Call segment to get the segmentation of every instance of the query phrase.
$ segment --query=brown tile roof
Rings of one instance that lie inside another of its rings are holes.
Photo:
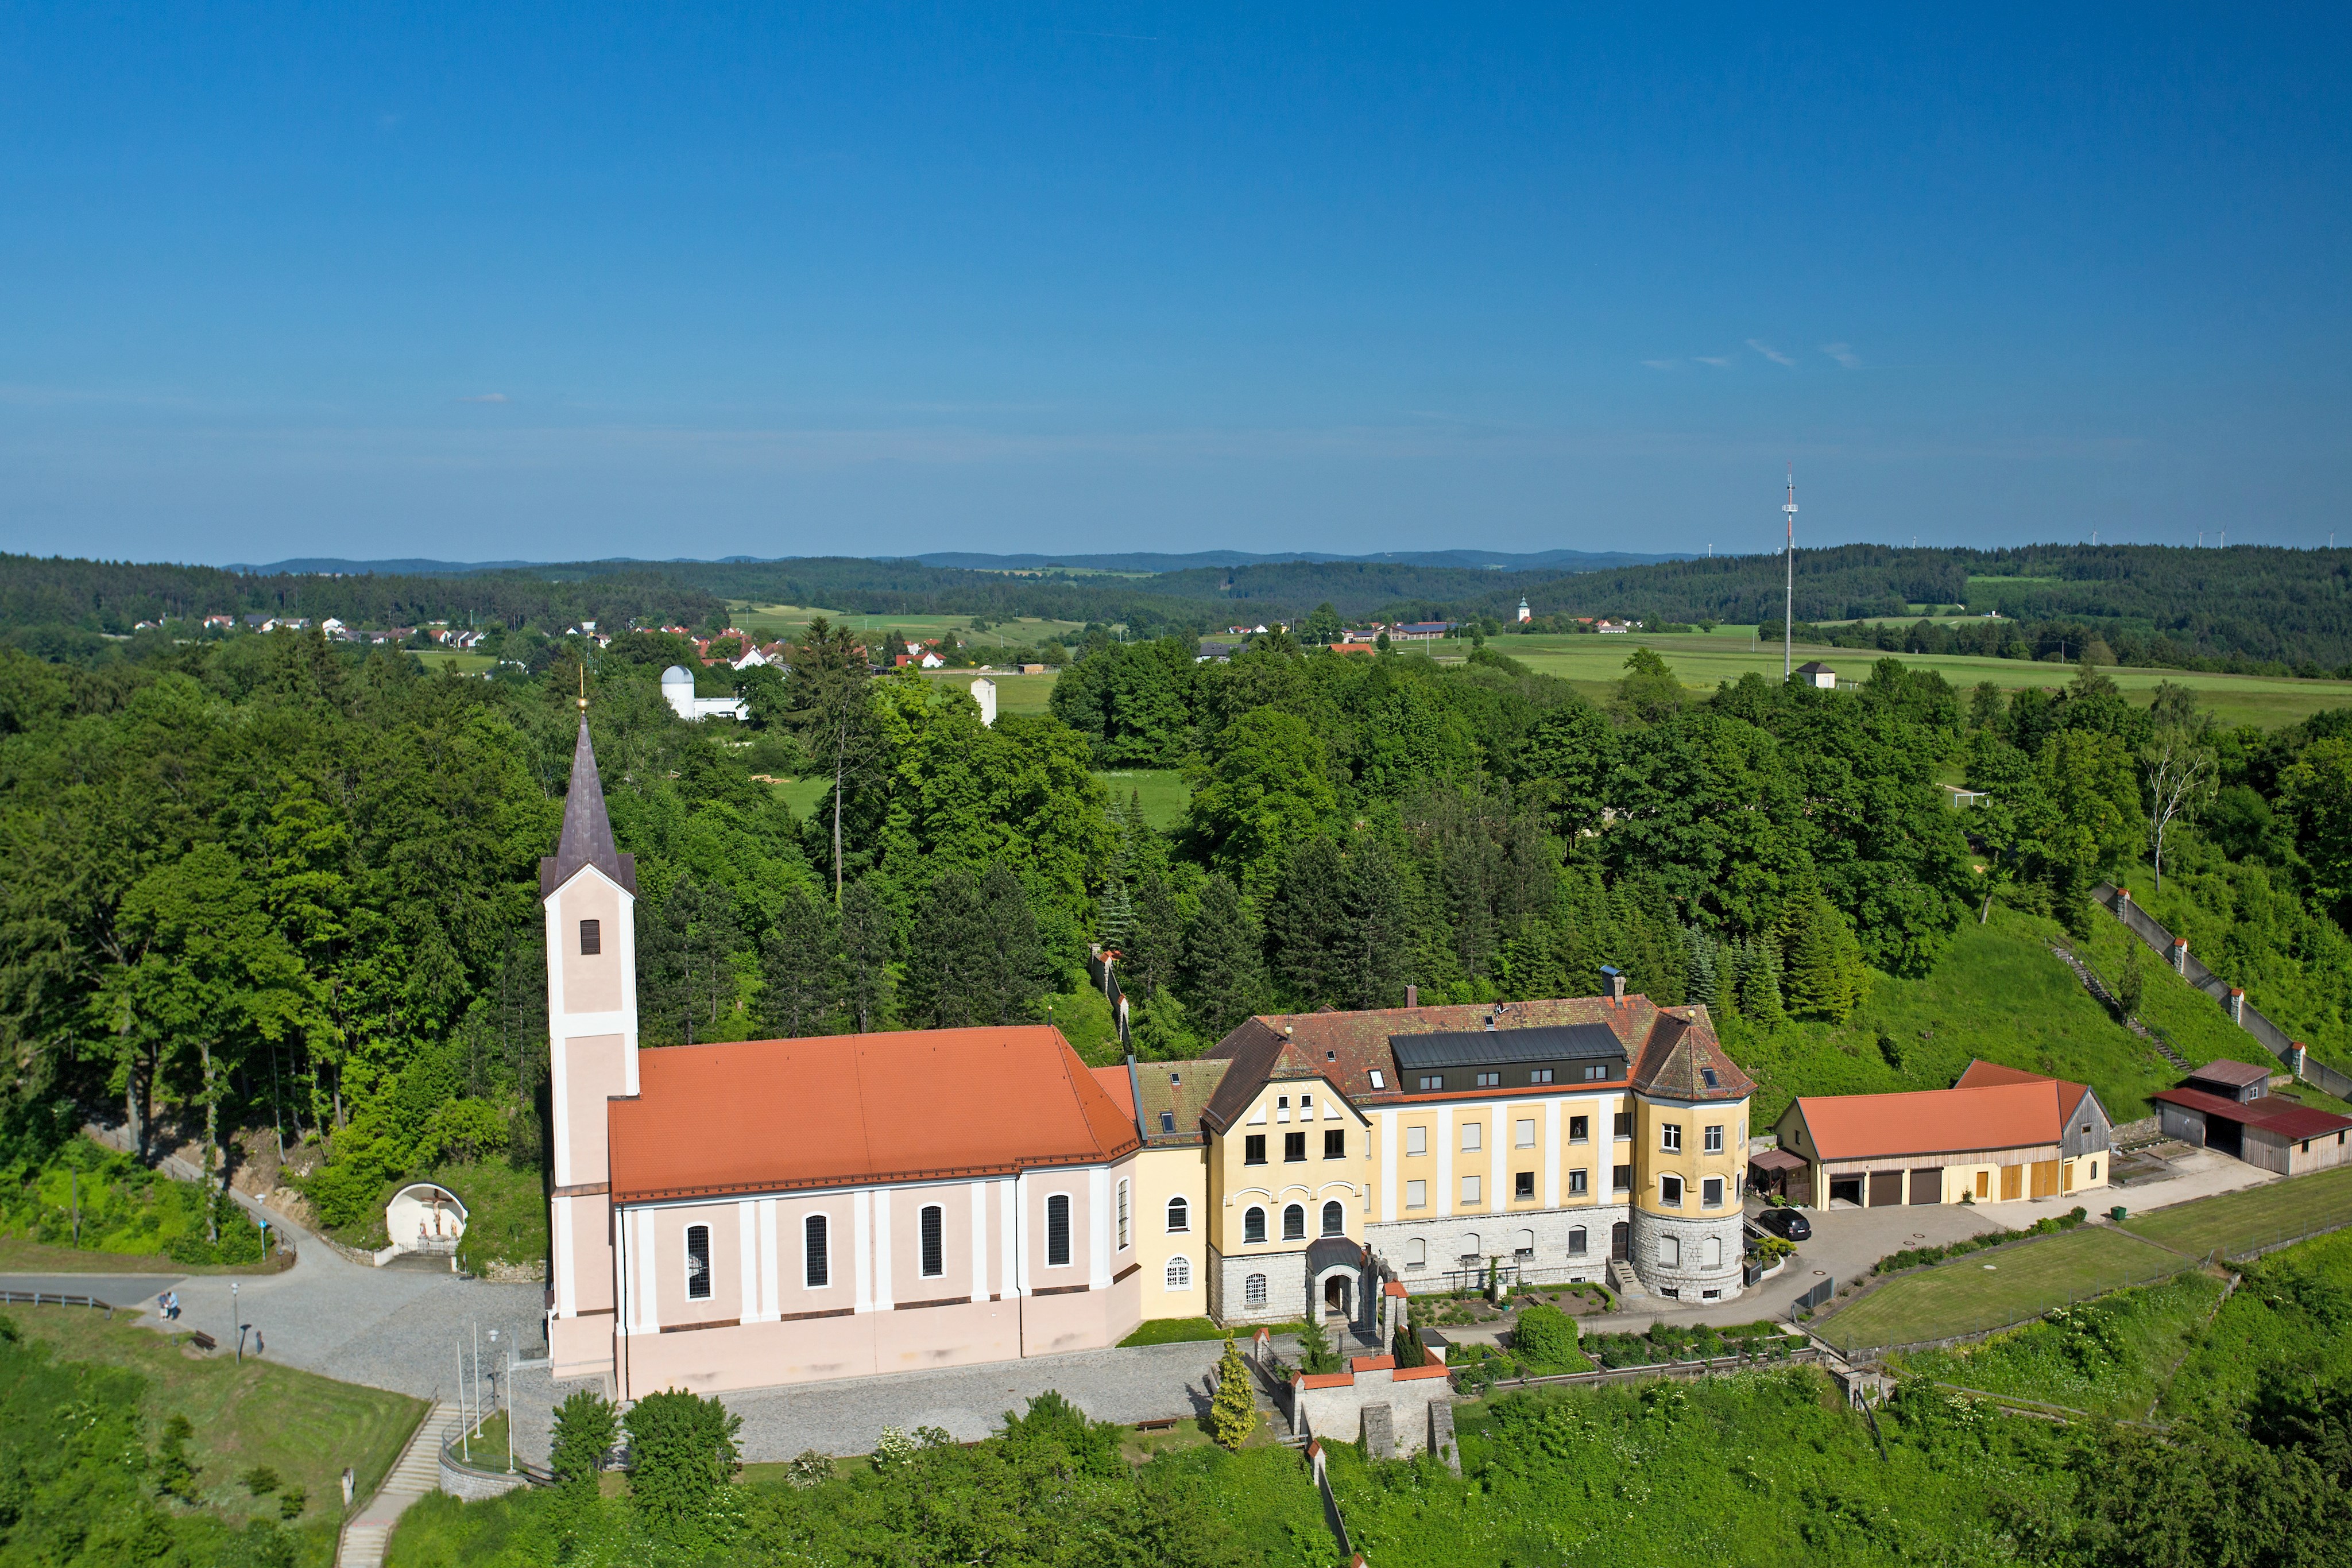
[[[610,1102],[612,1192],[615,1201],[783,1190],[942,1176],[1013,1174],[1026,1168],[1111,1160],[1139,1146],[1133,1124],[1055,1029],[1044,1025],[903,1032],[655,1049],[639,1053],[639,1096]]]
[[[1752,1092],[1752,1083],[1721,1050],[1702,1006],[1664,1009],[1636,993],[1620,1003],[1604,997],[1260,1016],[1246,1019],[1207,1053],[1234,1064],[1207,1111],[1211,1124],[1223,1128],[1269,1078],[1326,1077],[1356,1104],[1404,1099],[1391,1042],[1392,1035],[1484,1030],[1491,1019],[1496,1030],[1597,1023],[1612,1030],[1634,1063],[1637,1085],[1645,1068],[1661,1093],[1691,1099],[1738,1099]],[[1707,1090],[1701,1071],[1714,1068],[1719,1088]],[[1383,1086],[1374,1088],[1370,1075],[1381,1071]],[[1660,1022],[1672,1024],[1661,1040]]]
[[[1960,1090],[2007,1084],[2048,1082],[2058,1084],[2060,1092],[2061,1119],[2071,1118],[2090,1091],[2086,1085],[1973,1058],[1954,1086]]]
[[[1199,1144],[1205,1138],[1201,1126],[1202,1113],[1232,1063],[1224,1061],[1190,1060],[1136,1063],[1134,1083],[1141,1089],[1147,1141],[1156,1145],[1181,1143]],[[1133,1121],[1133,1101],[1128,1067],[1123,1063],[1115,1067],[1092,1068],[1091,1072],[1122,1112]],[[1160,1113],[1171,1113],[1176,1131],[1172,1134],[1161,1133]]]
[[[2223,1059],[2213,1061],[2192,1070],[2186,1075],[2191,1082],[2200,1081],[2221,1083],[2239,1088],[2267,1082],[2274,1071],[2273,1067]]]
[[[2352,1130],[2352,1119],[2266,1096],[2249,1103],[2235,1102],[2192,1089],[2158,1091],[2151,1099],[2255,1128],[2293,1142]]]
[[[1829,1161],[1990,1151],[2059,1144],[2069,1109],[2062,1103],[2062,1090],[2079,1087],[2040,1077],[2031,1082],[1895,1093],[1798,1098],[1793,1110],[1802,1117],[1817,1156]]]

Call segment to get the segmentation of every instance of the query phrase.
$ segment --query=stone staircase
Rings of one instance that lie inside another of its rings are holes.
[[[378,1490],[344,1527],[336,1561],[337,1568],[381,1568],[391,1531],[410,1504],[439,1485],[439,1453],[444,1443],[456,1434],[461,1417],[456,1405],[436,1401]]]
[[[1620,1310],[1625,1310],[1625,1303],[1647,1297],[1649,1293],[1639,1280],[1628,1260],[1612,1257],[1606,1267],[1608,1282],[1620,1298]]]
[[[2050,949],[2071,968],[2088,992],[2121,1019],[2123,1026],[2149,1043],[2160,1056],[2179,1071],[2185,1072],[2191,1070],[2192,1064],[2174,1049],[2167,1039],[2134,1016],[2126,1015],[2119,1001],[2101,979],[2068,947],[2053,943]]]

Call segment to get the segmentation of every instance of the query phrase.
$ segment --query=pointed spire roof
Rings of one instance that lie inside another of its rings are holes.
[[[635,893],[634,855],[619,853],[614,842],[584,712],[580,725],[562,822],[555,855],[541,859],[541,897],[549,895],[583,867],[593,866],[631,893]]]

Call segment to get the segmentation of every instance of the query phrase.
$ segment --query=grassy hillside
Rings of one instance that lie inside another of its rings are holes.
[[[2179,1075],[2146,1041],[2118,1025],[2049,948],[2063,936],[2053,922],[1997,908],[1989,925],[1965,923],[1934,970],[1916,981],[1874,974],[1867,1000],[1847,1024],[1795,1023],[1761,1037],[1739,1021],[1727,1023],[1727,1044],[1759,1083],[1751,1121],[1755,1131],[1767,1131],[1796,1095],[1875,1092],[1949,1087],[1972,1057],[2090,1083],[2117,1122],[2149,1114],[2148,1093],[2177,1082]],[[2207,1055],[2260,1059],[2260,1047],[2222,1021],[2222,1031],[2186,1030],[2173,1037],[2183,1047],[2210,1047]],[[2160,992],[2159,979],[2189,988],[2165,972],[2151,973],[2148,990]]]

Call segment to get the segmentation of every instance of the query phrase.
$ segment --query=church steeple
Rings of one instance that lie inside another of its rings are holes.
[[[615,848],[601,788],[585,713],[580,723],[566,804],[555,855],[541,859],[541,884],[543,898],[584,867],[593,865],[631,894],[635,892],[634,855],[620,853]]]

